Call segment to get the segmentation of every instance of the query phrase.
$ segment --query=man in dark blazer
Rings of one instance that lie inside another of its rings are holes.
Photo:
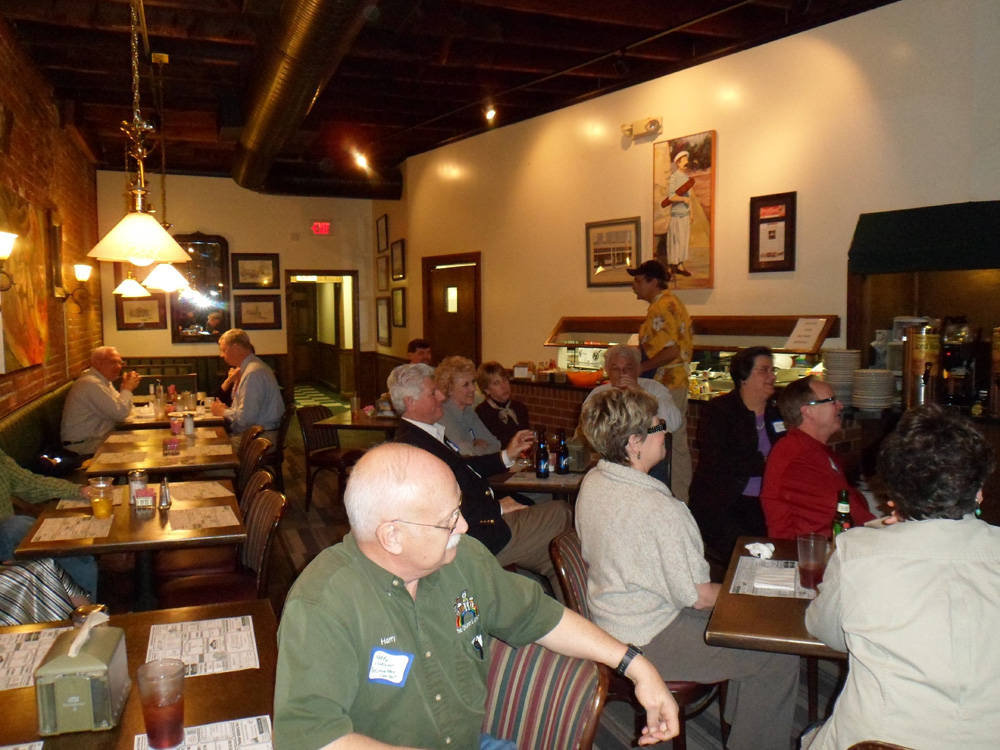
[[[489,455],[464,457],[444,438],[444,428],[439,422],[445,397],[435,385],[433,368],[425,364],[408,364],[395,368],[387,381],[394,409],[403,417],[394,440],[421,448],[443,460],[454,474],[462,493],[461,510],[469,526],[468,534],[483,543],[497,558],[501,565],[513,564],[546,577],[558,598],[561,594],[548,551],[550,540],[569,527],[571,520],[570,508],[563,501],[554,501],[527,507],[510,497],[496,498],[487,478],[507,470],[514,463],[510,460],[532,444],[532,434],[528,429],[518,432],[503,451]]]

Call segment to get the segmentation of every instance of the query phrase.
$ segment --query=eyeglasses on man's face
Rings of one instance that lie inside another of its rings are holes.
[[[647,429],[647,435],[651,435],[655,434],[659,432],[666,432],[666,427],[665,422],[662,418],[658,418],[653,426]]]
[[[439,529],[448,531],[450,535],[454,533],[458,525],[461,518],[461,508],[457,507],[451,517],[452,522],[450,526],[407,521],[402,519],[394,519],[391,523],[403,523],[409,525],[414,525],[423,527]]]
[[[811,401],[807,402],[807,405],[817,405],[821,404],[834,402],[838,400],[835,396],[825,398]]]

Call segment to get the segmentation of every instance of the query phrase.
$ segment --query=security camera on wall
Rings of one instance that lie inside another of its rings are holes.
[[[653,136],[659,134],[662,129],[662,118],[658,117],[650,117],[628,124],[623,124],[621,128],[623,135],[630,138],[635,139],[641,138],[645,136]]]

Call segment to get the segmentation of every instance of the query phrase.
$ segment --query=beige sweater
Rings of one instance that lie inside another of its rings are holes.
[[[709,581],[709,571],[699,530],[687,507],[673,496],[663,483],[633,468],[601,460],[583,481],[576,504],[576,528],[581,538],[583,555],[588,565],[588,598],[594,622],[621,641],[644,645],[669,625],[683,608],[693,605],[698,597],[696,586]]]

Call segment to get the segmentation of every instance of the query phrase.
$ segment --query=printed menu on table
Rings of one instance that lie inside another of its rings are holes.
[[[237,526],[239,522],[230,507],[223,506],[211,506],[198,508],[178,509],[170,509],[170,526],[174,531],[204,529]]]
[[[45,656],[56,638],[70,627],[60,627],[31,632],[0,634],[0,690],[28,687],[34,684],[34,671]]]
[[[251,615],[245,616],[153,625],[151,628],[146,660],[169,658],[181,659],[187,666],[186,677],[260,668]]]
[[[79,539],[108,537],[114,517],[100,519],[90,516],[75,516],[44,519],[31,541],[35,543]]]
[[[801,587],[798,578],[796,561],[771,559],[767,560],[745,556],[739,558],[737,569],[729,593],[772,597],[810,599],[815,598],[816,594],[814,590]],[[777,581],[784,578],[790,581],[790,586],[772,585],[770,581]],[[791,575],[781,575],[786,573]]]
[[[179,750],[267,750],[272,747],[272,729],[269,715],[253,717],[185,728],[185,738],[184,743]],[[149,750],[148,740],[145,734],[135,735],[134,750]]]

